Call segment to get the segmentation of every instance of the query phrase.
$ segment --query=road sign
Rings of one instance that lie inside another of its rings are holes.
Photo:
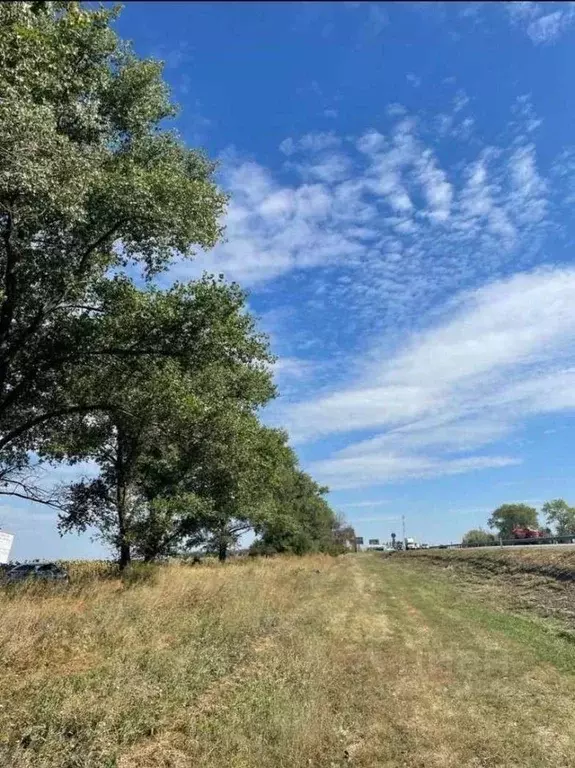
[[[379,545],[379,539],[370,539],[369,542],[370,545]]]
[[[364,541],[363,537],[356,537],[355,542],[358,545],[363,545]]]
[[[14,535],[9,533],[3,532],[0,531],[0,563],[5,564],[9,562],[10,553],[14,537]]]

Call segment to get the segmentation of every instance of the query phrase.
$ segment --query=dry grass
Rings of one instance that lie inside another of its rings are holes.
[[[391,556],[431,559],[444,564],[461,562],[471,564],[475,567],[495,571],[504,570],[511,573],[536,573],[566,580],[575,580],[575,546],[560,546],[546,545],[544,546],[527,546],[492,548],[437,549],[421,550],[402,553],[395,553]]]
[[[348,765],[369,767],[568,766],[575,743],[575,730],[570,714],[575,698],[571,675],[572,645],[555,636],[549,639],[539,625],[516,624],[520,619],[492,613],[457,591],[441,571],[430,581],[423,578],[424,563],[352,555],[338,558],[319,557],[247,561],[220,567],[170,566],[151,570],[133,584],[103,572],[97,581],[84,575],[68,588],[34,588],[0,593],[3,697],[0,701],[0,765],[12,768],[202,768],[224,766],[234,768],[330,768]]]

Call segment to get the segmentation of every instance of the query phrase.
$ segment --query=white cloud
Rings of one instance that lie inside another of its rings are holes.
[[[541,17],[528,25],[527,32],[532,41],[536,44],[547,43],[557,38],[572,21],[571,14],[561,11],[557,11]]]
[[[288,137],[280,143],[279,148],[281,152],[288,156],[292,154],[296,151],[296,144],[292,138]]]
[[[535,45],[550,43],[572,28],[575,21],[575,4],[571,2],[509,2],[505,4],[511,22],[523,29]]]
[[[327,149],[339,146],[341,142],[340,138],[330,132],[319,132],[317,133],[308,133],[295,142],[293,138],[289,137],[282,141],[279,148],[285,154],[289,156],[299,152],[306,152],[317,153]]]
[[[506,422],[481,418],[463,419],[458,422],[451,421],[451,416],[442,415],[438,418],[430,417],[405,426],[390,430],[385,434],[353,444],[337,453],[343,457],[359,457],[381,450],[413,450],[428,449],[455,450],[459,451],[473,449],[493,442],[507,435],[510,431],[510,425]]]
[[[422,187],[429,206],[429,214],[432,219],[439,222],[444,222],[449,218],[453,194],[452,187],[447,180],[445,172],[438,168],[435,160],[430,150],[424,150],[418,161],[418,177]]]
[[[380,515],[369,516],[359,517],[353,516],[352,523],[355,525],[362,523],[379,522],[389,522],[396,521],[402,518],[398,516]]]
[[[453,459],[435,460],[430,458],[404,455],[398,456],[391,454],[374,454],[369,456],[356,459],[348,458],[338,458],[314,462],[311,466],[311,471],[319,481],[327,483],[332,490],[341,490],[371,486],[396,481],[460,474],[475,470],[491,468],[500,468],[519,463],[516,458],[501,456],[478,456]]]
[[[463,110],[470,102],[469,98],[463,89],[459,89],[456,94],[453,100],[453,110],[455,114]]]
[[[386,130],[372,128],[357,137],[341,137],[329,131],[286,139],[280,147],[288,157],[281,181],[261,165],[228,152],[223,162],[222,183],[232,197],[226,219],[227,241],[208,254],[200,254],[193,264],[180,265],[168,277],[184,279],[207,269],[256,288],[286,274],[311,269],[309,291],[315,279],[324,281],[318,270],[342,268],[348,271],[348,283],[329,283],[330,302],[354,308],[353,321],[359,334],[368,325],[395,327],[416,305],[420,313],[433,305],[439,295],[475,278],[482,280],[508,265],[527,266],[547,224],[549,185],[538,169],[534,146],[519,131],[522,120],[532,123],[535,118],[524,98],[513,118],[513,134],[507,147],[467,146],[466,158],[456,165],[447,165],[429,138],[429,127],[407,115],[403,107]],[[450,135],[462,140],[469,128],[465,93],[456,90],[452,103]],[[385,303],[385,313],[374,311],[379,303]]]
[[[313,463],[313,473],[322,481],[338,488],[377,484],[405,478],[459,473],[483,468],[505,466],[519,461],[517,457],[461,454],[501,441],[532,415],[575,409],[575,269],[554,269],[520,274],[455,297],[434,327],[413,336],[391,359],[385,350],[373,350],[368,364],[357,364],[357,380],[324,396],[287,407],[284,417],[295,440],[309,441],[337,433],[385,429],[371,438],[352,443],[326,459]]]
[[[369,3],[368,8],[368,18],[366,26],[369,31],[370,35],[376,36],[380,34],[380,33],[389,22],[385,7],[380,3]]]
[[[541,3],[517,0],[519,1],[509,2],[505,4],[508,13],[513,21],[521,22],[528,21],[537,16],[540,11],[539,7]]]
[[[383,504],[388,503],[385,499],[380,499],[376,500],[366,500],[352,503],[342,504],[338,504],[338,507],[343,508],[361,508],[379,506]]]
[[[343,181],[349,174],[351,164],[348,158],[344,155],[337,153],[332,153],[322,157],[320,160],[312,164],[301,164],[296,166],[298,170],[304,178],[314,181],[326,182],[332,184],[335,182]]]
[[[309,366],[309,362],[297,358],[285,357],[281,357],[273,364],[274,372],[277,374],[300,377],[304,375]]]
[[[535,147],[532,144],[518,148],[512,155],[509,164],[512,193],[511,203],[514,208],[515,218],[521,222],[530,223],[536,223],[542,220],[546,212],[546,185],[539,175],[536,168]]]

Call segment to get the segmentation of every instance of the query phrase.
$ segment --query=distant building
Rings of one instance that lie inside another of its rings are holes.
[[[0,531],[0,563],[5,564],[9,563],[11,550],[14,538],[14,535],[4,531]]]

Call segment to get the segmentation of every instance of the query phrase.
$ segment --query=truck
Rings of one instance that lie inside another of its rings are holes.
[[[414,550],[419,549],[419,545],[417,543],[413,538],[409,537],[405,539],[405,549],[408,550]]]
[[[528,526],[524,526],[516,525],[511,532],[512,540],[517,542],[522,541],[528,544],[536,544],[541,539],[545,539],[545,533],[535,528],[531,528]]]
[[[512,535],[513,539],[518,540],[534,540],[544,538],[545,534],[541,531],[537,529],[529,527],[525,527],[515,526],[512,531]]]

